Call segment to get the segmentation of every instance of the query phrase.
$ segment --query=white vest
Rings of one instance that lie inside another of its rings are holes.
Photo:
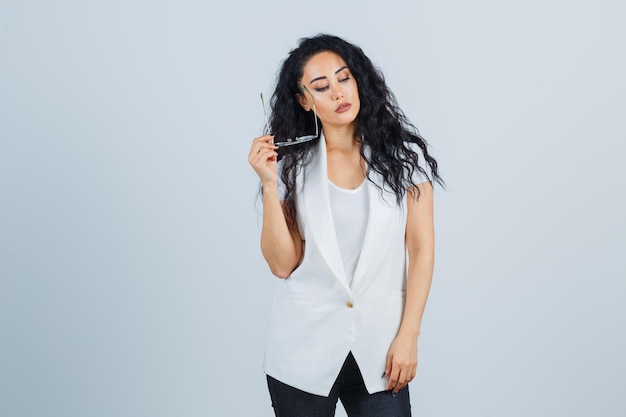
[[[281,280],[274,296],[265,361],[265,373],[300,390],[327,397],[349,352],[353,353],[363,377],[368,393],[384,391],[388,380],[381,378],[385,369],[387,352],[399,329],[404,308],[406,284],[406,248],[405,244],[406,204],[399,205],[394,194],[388,190],[383,193],[369,181],[369,219],[362,250],[351,287],[347,283],[332,219],[327,182],[326,145],[322,135],[311,162],[297,178],[296,203],[298,226],[305,244],[303,261],[287,279]],[[370,173],[378,184],[382,186],[382,180],[378,174]]]

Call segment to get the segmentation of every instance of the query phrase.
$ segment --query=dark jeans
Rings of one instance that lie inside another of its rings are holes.
[[[328,397],[311,394],[292,387],[277,380],[268,375],[267,379],[270,396],[276,417],[334,417],[338,399],[341,401],[349,417],[411,417],[411,411],[408,385],[399,391],[396,397],[392,396],[391,391],[385,391],[369,394],[366,389],[357,364],[351,352],[347,358],[334,385]]]

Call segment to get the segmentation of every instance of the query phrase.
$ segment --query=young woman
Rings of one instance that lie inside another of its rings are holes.
[[[262,252],[273,274],[283,279],[274,296],[265,365],[270,394],[276,417],[333,416],[339,398],[350,416],[410,416],[408,383],[415,377],[417,362],[417,340],[431,282],[434,261],[433,198],[432,181],[441,183],[436,162],[428,152],[426,143],[404,116],[380,73],[360,48],[334,36],[320,35],[302,40],[282,65],[271,103],[270,134],[254,139],[249,155],[249,162],[261,180],[263,205]],[[322,129],[318,139],[299,142],[317,131],[319,123]],[[283,146],[293,140],[298,143]]]

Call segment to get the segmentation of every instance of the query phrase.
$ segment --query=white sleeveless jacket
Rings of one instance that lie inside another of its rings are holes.
[[[407,259],[405,246],[406,204],[398,204],[395,194],[387,190],[383,192],[369,181],[369,219],[361,253],[351,287],[347,284],[333,223],[327,181],[326,147],[323,135],[319,140],[313,159],[297,178],[296,203],[297,219],[301,237],[305,242],[303,261],[288,278],[280,281],[273,300],[264,368],[267,374],[282,382],[312,394],[328,396],[348,353],[352,352],[358,364],[368,392],[372,393],[385,390],[387,380],[380,377],[385,369],[387,352],[398,331],[401,322],[405,300]],[[382,179],[374,173],[373,179],[382,187]],[[416,183],[429,180],[421,175]],[[424,161],[420,151],[420,162]]]

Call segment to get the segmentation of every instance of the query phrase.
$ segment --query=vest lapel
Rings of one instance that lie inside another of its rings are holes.
[[[305,175],[304,200],[307,220],[310,224],[310,229],[317,246],[320,252],[330,269],[346,290],[350,293],[342,261],[331,210],[328,183],[325,139],[322,133],[313,159],[307,167]]]
[[[381,244],[378,241],[383,234],[380,229],[386,227],[386,221],[380,221],[386,219],[385,206],[390,202],[383,201],[380,190],[371,181],[367,180],[369,199],[369,212],[367,226],[361,251],[353,279],[352,287],[356,288],[358,282],[365,273],[370,265],[372,260],[376,258],[376,247]],[[384,196],[388,199],[389,195]],[[372,174],[378,176],[378,174],[374,173]],[[382,182],[377,183],[382,184]]]
[[[383,192],[372,182],[366,179],[368,188],[369,200],[369,212],[367,226],[362,248],[356,268],[352,283],[352,288],[355,289],[372,264],[372,261],[380,258],[379,251],[380,245],[385,243],[380,241],[387,235],[387,229],[398,220],[397,216],[402,215],[403,211],[403,207],[398,207],[396,197],[393,193],[387,191]],[[381,175],[376,172],[372,171],[369,174],[375,183],[382,187],[384,183]],[[365,147],[365,153],[369,156],[369,148]]]

